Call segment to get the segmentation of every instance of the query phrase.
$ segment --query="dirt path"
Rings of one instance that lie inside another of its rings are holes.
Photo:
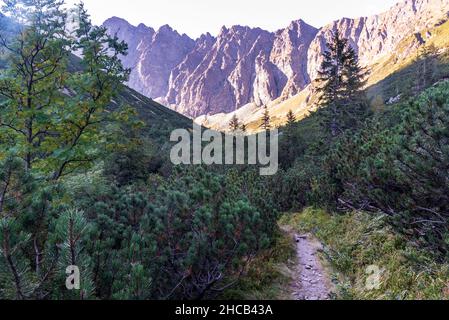
[[[332,285],[329,277],[322,265],[318,256],[318,252],[322,250],[322,246],[312,235],[300,235],[293,232],[291,228],[283,227],[282,229],[291,236],[296,245],[297,263],[294,273],[294,278],[291,285],[291,289],[294,300],[327,300],[331,299],[332,291]]]

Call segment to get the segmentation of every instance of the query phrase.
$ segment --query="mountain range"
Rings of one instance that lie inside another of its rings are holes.
[[[338,29],[350,42],[359,55],[361,66],[371,68],[394,55],[397,61],[406,60],[415,49],[433,35],[429,32],[422,34],[422,30],[430,30],[445,23],[449,17],[449,0],[404,0],[382,14],[354,19],[343,18],[318,29],[301,20],[293,21],[286,28],[274,32],[242,26],[223,27],[215,38],[209,32],[196,39],[192,39],[166,25],[156,30],[142,24],[135,27],[122,18],[113,17],[104,22],[105,28],[129,44],[129,55],[122,58],[124,65],[132,69],[129,83],[130,87],[191,118],[199,118],[203,124],[211,121],[222,122],[223,114],[231,114],[239,110],[243,118],[255,113],[264,105],[278,106],[292,99],[310,98],[310,83],[316,78],[325,44],[332,31]],[[398,54],[397,48],[410,34],[414,39]]]

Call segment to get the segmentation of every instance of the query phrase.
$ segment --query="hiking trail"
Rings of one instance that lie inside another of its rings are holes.
[[[289,227],[285,227],[280,228],[289,235],[295,243],[296,255],[296,266],[293,272],[293,277],[291,285],[292,298],[295,300],[330,300],[332,296],[332,284],[329,276],[323,266],[318,255],[323,249],[322,244],[310,234],[301,235],[296,233]]]

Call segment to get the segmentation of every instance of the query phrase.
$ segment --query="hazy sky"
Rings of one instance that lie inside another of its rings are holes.
[[[215,35],[223,25],[229,26],[237,24],[258,27],[271,31],[286,27],[293,20],[302,19],[313,26],[320,27],[334,20],[344,17],[354,17],[365,16],[382,12],[400,0],[225,0],[98,0],[84,0],[86,5],[90,12],[95,23],[101,23],[109,17],[114,16],[125,18],[133,24],[143,23],[156,29],[162,25],[168,24],[181,33],[185,33],[192,37],[196,37],[205,32],[209,32]],[[68,0],[67,3],[76,3],[78,0]]]

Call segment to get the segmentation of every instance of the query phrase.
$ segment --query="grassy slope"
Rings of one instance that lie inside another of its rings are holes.
[[[395,54],[378,62],[371,70],[371,74],[368,83],[368,96],[373,107],[380,108],[385,107],[384,102],[390,98],[402,93],[402,96],[408,96],[412,94],[411,89],[413,88],[415,79],[418,72],[415,62],[418,52],[416,35],[410,35],[401,42],[396,50]],[[449,21],[432,29],[421,32],[419,36],[426,41],[426,46],[433,45],[440,49],[440,55],[439,64],[434,72],[437,79],[441,78],[445,78],[449,76],[449,51],[446,49],[449,48]],[[432,35],[427,37],[427,31]]]
[[[140,118],[145,124],[144,132],[146,132],[154,138],[160,138],[168,141],[170,136],[170,132],[175,129],[192,129],[192,120],[148,98],[125,86],[123,88],[119,95],[117,101],[114,101],[115,105],[128,105],[133,107],[137,112]]]
[[[139,118],[145,125],[142,131],[154,140],[163,143],[169,141],[170,133],[172,130],[181,128],[186,129],[192,128],[192,120],[162,105],[147,97],[128,87],[123,85],[119,93],[117,98],[112,101],[111,108],[116,108],[125,106],[129,106],[133,108],[137,111]],[[70,60],[70,69],[76,71],[81,69],[80,60],[77,56],[71,55]]]
[[[292,279],[292,268],[294,267],[295,251],[290,236],[283,234],[279,234],[274,245],[269,249],[262,252],[252,261],[248,267],[246,272],[237,284],[223,293],[220,299],[241,300],[291,300],[290,284]]]
[[[428,253],[421,252],[392,231],[385,222],[383,217],[374,218],[366,214],[359,212],[341,216],[337,215],[332,216],[322,210],[308,209],[299,214],[287,214],[281,220],[282,224],[290,225],[300,232],[310,232],[316,235],[325,245],[325,254],[335,271],[335,279],[338,285],[340,299],[449,299],[449,266],[437,264]],[[373,265],[377,266],[382,270],[380,290],[367,290],[366,283],[368,279],[367,268]]]

